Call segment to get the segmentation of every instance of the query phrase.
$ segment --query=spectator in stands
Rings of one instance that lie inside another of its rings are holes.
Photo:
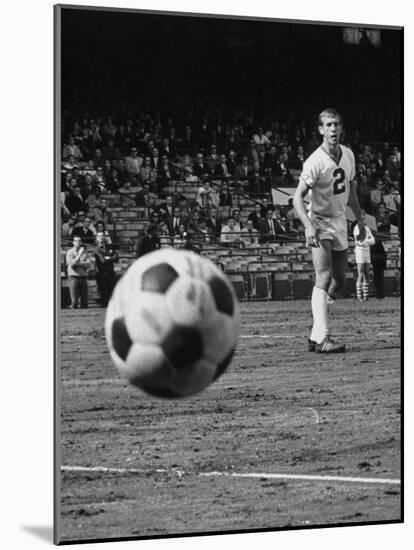
[[[202,153],[198,153],[196,156],[196,161],[194,165],[193,164],[192,172],[199,180],[200,181],[211,175],[211,173],[210,169],[208,165],[204,160],[203,155]]]
[[[175,147],[171,145],[170,141],[168,137],[162,139],[161,148],[161,157],[166,157],[171,160],[175,159],[176,154]]]
[[[374,207],[378,207],[379,204],[383,202],[383,194],[384,188],[382,180],[378,179],[380,180],[377,180],[375,189],[372,189],[370,193],[371,203],[372,203]]]
[[[174,200],[172,195],[166,195],[165,202],[161,204],[160,203],[159,209],[158,209],[160,213],[162,218],[167,221],[172,219],[174,212]]]
[[[382,151],[378,150],[375,155],[372,162],[374,163],[375,167],[375,171],[378,175],[379,178],[383,173],[385,169],[385,164]]]
[[[211,174],[214,174],[216,166],[220,162],[220,158],[217,152],[217,147],[214,143],[210,147],[210,151],[205,160],[209,168]]]
[[[371,253],[371,263],[373,267],[373,277],[375,290],[377,299],[383,299],[385,295],[384,286],[384,272],[386,268],[386,253],[380,236],[376,234],[375,238],[375,242],[370,251]]]
[[[357,180],[357,194],[361,207],[369,214],[373,213],[371,202],[371,191],[370,187],[368,183],[367,177],[364,173]]]
[[[63,171],[62,169],[61,175],[63,176],[61,179],[61,191],[63,192],[71,190],[77,182],[76,178],[72,176],[72,172],[70,171]]]
[[[391,178],[390,171],[387,169],[385,169],[382,178],[382,180],[384,188],[383,191],[384,193],[388,191],[389,187],[391,184]]]
[[[135,185],[140,175],[140,170],[143,163],[143,157],[138,155],[137,147],[132,147],[130,155],[126,158],[125,163],[125,168],[127,172],[128,178],[130,178]]]
[[[218,208],[220,204],[220,193],[218,183],[213,181],[210,186],[211,189],[209,194],[207,198],[207,202],[206,207],[208,209],[214,207]]]
[[[195,245],[197,245],[201,247],[205,244],[209,243],[210,238],[206,223],[206,219],[203,214],[199,219],[197,226],[193,222],[192,226],[192,230],[186,231],[191,238],[191,242]]]
[[[170,235],[174,235],[178,233],[180,225],[184,224],[186,222],[185,221],[181,213],[181,209],[177,206],[175,206],[173,210],[173,214],[167,221],[168,230]]]
[[[213,207],[209,209],[208,214],[206,220],[206,225],[210,235],[210,237],[213,242],[217,242],[220,237],[222,226],[221,222],[217,216],[217,208]]]
[[[271,175],[274,171],[277,162],[279,157],[276,146],[272,145],[269,150],[265,152],[263,164],[264,171],[267,175]]]
[[[122,157],[120,150],[116,145],[115,147],[114,139],[113,137],[109,137],[107,145],[102,149],[103,156],[105,160],[115,161],[119,161]]]
[[[248,219],[245,227],[241,229],[240,236],[240,240],[244,245],[245,248],[255,247],[259,246],[259,232],[255,229],[253,225],[253,221]]]
[[[232,246],[237,245],[240,241],[240,232],[236,232],[234,228],[234,218],[229,217],[226,224],[222,226],[220,241],[223,246]]]
[[[105,160],[101,149],[100,148],[96,148],[94,152],[93,159],[92,158],[95,167],[98,169],[100,166],[103,170]]]
[[[248,156],[244,155],[242,158],[241,163],[236,166],[234,175],[236,180],[243,182],[245,187],[248,187],[249,180],[253,177],[253,166],[249,162]]]
[[[239,207],[232,210],[232,216],[234,220],[234,231],[238,233],[240,233],[243,226],[243,224],[241,220],[241,215]]]
[[[220,197],[220,201],[219,206],[232,206],[233,204],[233,196],[228,186],[228,184],[224,183],[223,183],[220,190],[219,197]]]
[[[98,189],[100,193],[108,191],[107,190],[106,186],[106,182],[102,166],[98,166],[96,169],[96,173],[93,177],[93,183],[96,189]]]
[[[72,238],[72,233],[77,221],[77,214],[72,212],[69,216],[68,220],[62,224],[61,231],[61,235],[62,239]]]
[[[104,232],[98,232],[96,236],[96,247],[94,253],[95,262],[96,280],[98,290],[100,298],[100,303],[102,307],[106,307],[111,296],[116,283],[116,276],[114,268],[114,263],[118,262],[119,258],[116,251],[107,241]]]
[[[74,156],[70,154],[66,162],[63,164],[63,168],[68,171],[73,172],[74,169],[79,168],[79,166],[76,161]]]
[[[64,160],[68,159],[72,156],[74,163],[75,163],[82,159],[84,157],[83,156],[79,147],[76,143],[74,137],[75,136],[70,135],[68,139],[68,143],[64,145],[62,153],[62,159]]]
[[[299,218],[293,204],[293,199],[294,198],[290,197],[286,206],[282,209],[284,214],[287,218],[291,218],[296,221],[299,222]]]
[[[400,155],[399,154],[392,154],[388,156],[386,164],[386,168],[389,172],[390,177],[399,179],[401,175],[401,166],[400,161],[397,160]]]
[[[73,237],[77,236],[81,238],[82,242],[86,244],[93,244],[95,241],[95,231],[92,225],[92,221],[90,217],[85,217],[82,225],[78,225],[72,229],[72,235]]]
[[[83,211],[87,210],[87,206],[82,196],[81,191],[80,185],[76,183],[76,179],[73,189],[69,191],[67,195],[65,200],[65,204],[68,209],[71,213]]]
[[[117,168],[113,167],[112,167],[110,172],[107,178],[106,179],[106,184],[109,191],[110,192],[117,192],[118,190],[122,185],[121,181],[119,180]]]
[[[161,158],[161,163],[158,172],[158,177],[159,187],[163,187],[168,186],[172,179],[176,177],[175,171],[173,167],[170,163],[167,156],[163,155]]]
[[[230,174],[229,169],[228,171],[227,159],[225,154],[221,154],[219,158],[219,162],[216,163],[214,170],[214,176],[221,179],[225,179],[229,178]]]
[[[266,218],[267,216],[267,211],[269,211],[270,210],[273,214],[274,209],[273,205],[270,202],[267,196],[266,196],[262,198],[261,203],[261,216],[262,218]]]
[[[142,183],[146,183],[150,184],[152,190],[155,186],[157,179],[157,173],[155,169],[151,165],[151,157],[147,155],[144,159],[144,162],[140,169],[140,179]]]
[[[226,162],[228,172],[229,176],[233,176],[235,175],[236,165],[236,153],[234,150],[230,150],[228,154],[228,158]]]
[[[191,213],[188,222],[188,230],[190,233],[194,233],[198,232],[199,228],[200,218],[202,213],[200,208],[198,207],[194,208]]]
[[[391,226],[390,216],[386,209],[385,205],[382,201],[378,206],[377,214],[376,215],[377,231],[380,233],[389,233]]]
[[[103,233],[105,237],[105,240],[108,245],[112,243],[112,239],[103,221],[97,221],[95,225],[96,235],[99,233]]]
[[[251,138],[249,142],[249,145],[246,151],[244,156],[247,156],[248,160],[248,163],[253,166],[255,163],[259,163],[260,166],[262,160],[260,156],[259,152],[253,138]]]
[[[146,203],[146,207],[151,211],[157,208],[158,195],[155,193],[151,191],[147,191],[147,190],[149,186],[148,185],[144,185],[144,195]]]
[[[73,236],[73,247],[67,251],[66,257],[66,261],[68,272],[68,278],[71,301],[71,310],[79,307],[84,308],[88,308],[88,285],[87,280],[88,274],[88,270],[90,266],[90,259],[86,252],[85,248],[82,244],[81,236]]]
[[[203,185],[198,188],[196,198],[196,202],[203,208],[208,206],[208,202],[209,196],[212,190],[210,184],[209,180],[205,181]]]
[[[185,149],[189,150],[195,146],[195,143],[192,129],[190,125],[186,125],[188,126],[185,126],[184,132],[182,140],[182,144]]]
[[[302,145],[299,145],[296,150],[296,153],[294,154],[290,163],[292,169],[300,171],[302,171],[304,160],[305,162],[305,156],[304,149]]]
[[[150,215],[150,224],[158,229],[159,226],[162,220],[161,219],[161,215],[159,211],[157,209],[156,211],[152,211]]]
[[[279,228],[274,219],[273,218],[273,214],[272,210],[266,210],[265,218],[261,220],[260,225],[260,239],[262,243],[269,242],[275,240],[278,233]]]
[[[88,214],[95,222],[99,221],[103,221],[106,225],[114,223],[114,216],[109,207],[107,199],[103,197],[101,197],[98,205],[93,208],[88,210]]]
[[[361,157],[361,161],[367,166],[371,163],[373,159],[373,155],[372,155],[370,146],[368,145],[364,145],[363,150]]]
[[[398,226],[398,217],[400,209],[400,197],[398,189],[398,183],[397,186],[393,183],[389,188],[389,192],[383,196],[383,201],[388,212],[390,217],[391,224]]]
[[[117,165],[117,176],[120,183],[122,186],[127,180],[131,181],[131,185],[133,184],[132,180],[131,180],[129,172],[126,166],[126,162],[124,158],[122,158],[118,160]]]
[[[258,231],[260,231],[260,222],[262,218],[262,209],[261,204],[257,203],[256,203],[254,207],[254,211],[249,214],[248,216],[248,220],[252,221],[253,227]]]
[[[294,208],[288,210],[285,215],[287,221],[287,225],[291,234],[298,234],[299,232],[300,221]]]
[[[291,220],[289,220],[286,216],[282,216],[278,219],[274,219],[277,224],[277,231],[278,235],[282,236],[284,235],[292,237],[298,234],[298,231],[295,229],[293,224]]]
[[[135,249],[136,258],[139,258],[148,253],[152,251],[160,248],[160,240],[158,236],[158,224],[150,223],[149,221],[146,225],[138,239],[136,244]]]
[[[81,194],[87,206],[86,210],[87,209],[95,207],[99,202],[99,197],[100,193],[99,188],[97,189],[94,184],[92,178],[89,174],[86,174],[84,181],[81,187]]]
[[[257,131],[252,137],[254,143],[259,154],[260,160],[262,163],[264,158],[265,154],[267,148],[270,147],[271,143],[269,139],[263,130],[263,127],[259,127]]]
[[[274,168],[273,174],[275,178],[275,182],[277,186],[288,186],[293,181],[288,163],[287,153],[280,153],[278,160]]]
[[[159,154],[159,149],[156,147],[154,147],[152,151],[151,158],[151,165],[152,167],[157,173],[161,166],[161,160]]]
[[[166,221],[161,221],[160,225],[159,226],[158,235],[160,242],[160,248],[164,248],[172,246],[171,245],[171,236]]]

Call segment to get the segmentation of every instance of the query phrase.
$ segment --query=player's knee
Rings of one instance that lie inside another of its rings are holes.
[[[315,285],[318,287],[323,289],[327,291],[329,287],[332,278],[331,274],[329,270],[323,270],[325,271],[320,271],[316,273],[315,281]]]

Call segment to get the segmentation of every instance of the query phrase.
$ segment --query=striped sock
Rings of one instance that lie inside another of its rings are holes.
[[[362,299],[362,284],[361,282],[357,282],[356,285],[356,289],[357,299],[361,301]]]
[[[362,285],[363,297],[364,300],[368,300],[369,290],[369,284],[368,282],[364,282]]]

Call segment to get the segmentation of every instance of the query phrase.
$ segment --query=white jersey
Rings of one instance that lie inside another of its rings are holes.
[[[375,240],[371,232],[369,227],[365,224],[365,238],[363,241],[359,241],[357,238],[359,234],[359,229],[358,225],[355,225],[353,233],[355,240],[355,259],[357,263],[371,263],[370,250],[370,246],[374,244]]]
[[[316,215],[333,218],[345,215],[350,189],[350,184],[355,176],[355,161],[353,152],[348,148],[340,145],[341,154],[337,163],[321,145],[308,157],[304,163],[300,178],[303,180],[310,190],[310,204],[308,208],[309,215]]]

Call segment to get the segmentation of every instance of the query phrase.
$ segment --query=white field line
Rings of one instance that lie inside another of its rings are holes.
[[[204,477],[219,477],[248,478],[292,480],[331,482],[341,482],[371,484],[377,484],[400,485],[401,481],[399,479],[381,478],[368,478],[321,475],[292,474],[276,473],[233,473],[212,471],[214,472],[202,472],[197,475]],[[121,473],[119,474],[127,473],[148,474],[147,470],[128,468],[123,468],[103,467],[97,466],[93,467],[73,466],[61,466],[61,472]],[[176,469],[171,470],[163,469],[156,469],[154,473],[163,473],[170,472],[181,476],[186,472]]]
[[[296,335],[286,335],[266,334],[253,334],[249,335],[247,334],[245,335],[240,335],[239,338],[243,338],[247,339],[254,338],[261,338],[265,339],[268,338],[281,339],[298,338],[298,336]]]
[[[271,479],[294,480],[314,481],[331,482],[344,482],[372,484],[385,484],[400,485],[400,479],[376,478],[363,478],[355,477],[331,476],[296,474],[264,473],[236,473],[214,472],[209,472],[207,473],[200,473],[199,475],[204,477],[217,476],[224,476],[242,478],[260,478]]]

